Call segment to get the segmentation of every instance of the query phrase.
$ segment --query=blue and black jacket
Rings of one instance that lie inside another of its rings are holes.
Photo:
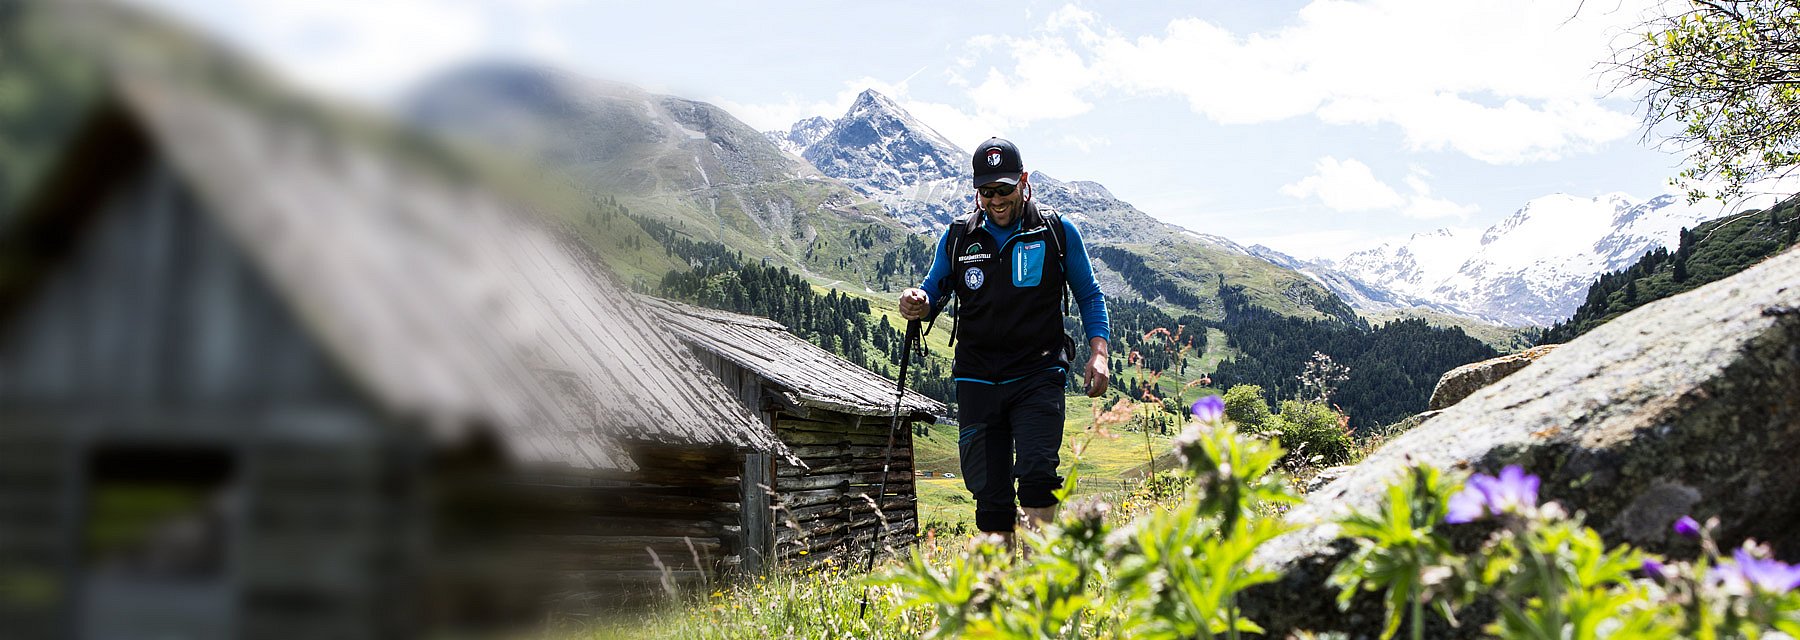
[[[1077,229],[1058,215],[1042,216],[1034,202],[1026,202],[1018,221],[1009,227],[996,226],[977,211],[953,221],[938,244],[934,261],[921,286],[930,299],[934,316],[954,293],[958,300],[954,376],[959,381],[1006,383],[1046,369],[1067,369],[1071,357],[1062,323],[1065,285],[1079,305],[1086,337],[1110,338],[1104,297],[1094,279],[1092,267]]]

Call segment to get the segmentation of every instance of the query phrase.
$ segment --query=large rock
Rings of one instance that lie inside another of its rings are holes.
[[[1558,345],[1551,344],[1534,347],[1520,352],[1461,366],[1446,372],[1436,384],[1428,405],[1428,411],[1442,410],[1459,402],[1481,389],[1524,368],[1554,350]]]
[[[1290,628],[1363,632],[1378,621],[1369,610],[1339,615],[1323,579],[1347,547],[1328,520],[1347,509],[1373,510],[1383,487],[1412,463],[1426,463],[1454,471],[1493,471],[1513,462],[1542,477],[1541,497],[1586,513],[1587,522],[1615,542],[1629,542],[1655,550],[1692,551],[1670,533],[1670,524],[1682,514],[1721,518],[1723,543],[1733,545],[1746,536],[1770,542],[1780,558],[1800,560],[1800,479],[1792,472],[1800,455],[1800,253],[1789,251],[1733,277],[1635,310],[1540,358],[1527,375],[1507,377],[1477,392],[1389,443],[1346,474],[1312,494],[1288,516],[1300,529],[1269,545],[1256,561],[1289,572],[1280,583],[1247,595],[1246,606],[1276,636]]]

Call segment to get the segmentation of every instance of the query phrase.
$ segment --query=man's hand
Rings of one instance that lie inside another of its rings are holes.
[[[1087,363],[1084,377],[1087,387],[1087,397],[1099,397],[1105,393],[1110,381],[1110,377],[1108,361],[1109,349],[1107,341],[1103,338],[1095,337],[1090,340],[1090,350],[1092,355]]]
[[[901,293],[899,299],[899,311],[903,318],[910,320],[921,320],[928,314],[930,307],[928,297],[924,290],[917,288],[908,288]]]

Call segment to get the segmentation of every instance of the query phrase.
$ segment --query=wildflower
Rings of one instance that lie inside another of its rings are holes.
[[[1466,487],[1449,500],[1445,521],[1452,524],[1467,523],[1488,515],[1496,515],[1515,512],[1536,507],[1540,478],[1526,473],[1516,465],[1507,465],[1498,477],[1478,474],[1471,477]]]
[[[1747,593],[1752,586],[1763,592],[1778,594],[1787,592],[1800,585],[1800,568],[1777,560],[1761,557],[1756,553],[1752,553],[1753,545],[1747,541],[1745,546],[1735,550],[1731,560],[1721,562],[1709,577],[1709,581],[1733,593]]]
[[[1642,562],[1640,569],[1646,576],[1655,581],[1660,582],[1666,582],[1669,577],[1669,570],[1663,563],[1651,558],[1645,558]]]
[[[1104,524],[1105,516],[1110,510],[1110,505],[1095,497],[1075,499],[1069,503],[1064,513],[1063,531],[1065,536],[1080,542],[1099,543],[1100,534],[1105,530]]]
[[[1197,420],[1207,423],[1217,423],[1223,415],[1225,403],[1219,395],[1209,395],[1194,402],[1191,408],[1191,415]]]
[[[1690,516],[1684,516],[1674,523],[1673,530],[1678,534],[1684,537],[1691,538],[1699,538],[1701,531],[1700,523]]]

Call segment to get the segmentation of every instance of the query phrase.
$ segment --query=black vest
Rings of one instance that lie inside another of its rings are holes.
[[[1018,231],[1000,246],[982,224],[964,231],[947,250],[951,268],[947,277],[958,299],[954,376],[1000,382],[1059,366],[1068,368],[1070,355],[1064,351],[1068,341],[1063,328],[1062,294],[1067,282],[1061,255],[1061,228],[1053,235],[1049,224],[1062,224],[1059,218],[1041,216],[1032,202],[1025,205]],[[958,219],[953,225],[967,225],[967,217]],[[953,290],[940,285],[939,291]]]

